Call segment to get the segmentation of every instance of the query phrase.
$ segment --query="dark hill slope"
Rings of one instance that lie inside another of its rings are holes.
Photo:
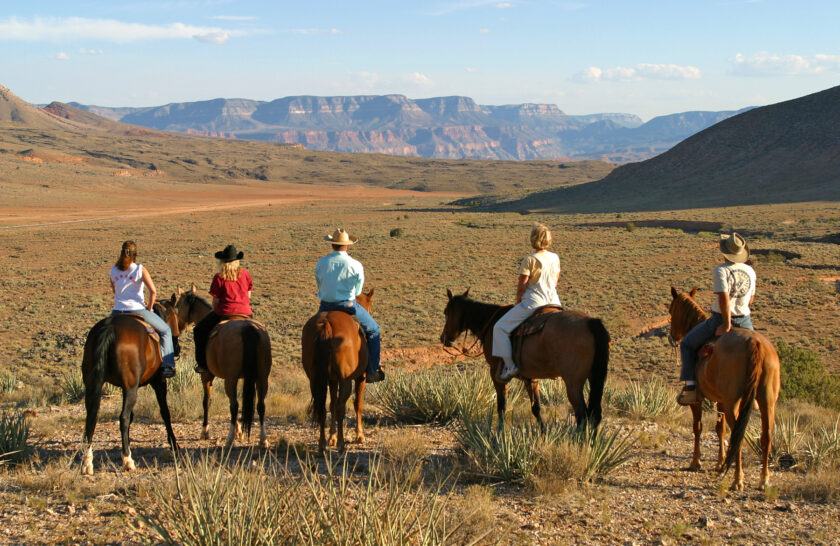
[[[685,140],[667,152],[648,160],[619,167],[602,180],[572,188],[543,192],[499,206],[509,209],[553,210],[582,212],[595,211],[661,210],[734,205],[742,205],[840,199],[840,85],[812,95],[748,111],[725,120]]]

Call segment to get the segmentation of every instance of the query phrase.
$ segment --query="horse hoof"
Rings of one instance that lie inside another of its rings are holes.
[[[260,447],[264,449],[268,449],[270,446],[270,444],[268,440],[267,439],[263,439],[260,443]]]
[[[128,459],[124,459],[122,470],[128,472],[133,471],[137,468],[132,458],[126,458]]]
[[[337,446],[337,436],[330,436],[328,443],[329,447],[333,447]]]
[[[735,491],[742,491],[743,489],[743,483],[741,482],[735,482],[731,485],[730,490]]]
[[[700,463],[698,462],[694,463],[693,461],[687,469],[687,471],[696,472],[700,471],[702,467]]]
[[[200,436],[200,440],[210,440],[211,438],[208,431],[203,431]]]
[[[355,444],[363,444],[365,440],[365,437],[363,436],[357,436],[353,442]]]
[[[93,476],[94,474],[93,463],[91,462],[93,461],[84,463],[81,469],[81,474],[84,475]]]

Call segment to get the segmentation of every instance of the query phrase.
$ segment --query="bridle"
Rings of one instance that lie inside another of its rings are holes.
[[[461,356],[472,358],[480,356],[484,354],[484,350],[483,339],[489,328],[494,322],[494,320],[500,312],[508,309],[502,306],[493,313],[482,329],[481,332],[469,348],[465,349],[463,347],[450,351],[450,347],[443,346],[444,351],[455,359]],[[464,327],[463,330],[464,344],[466,344],[467,336],[469,329]],[[473,350],[481,341],[481,347],[479,351],[475,353],[472,352]]]

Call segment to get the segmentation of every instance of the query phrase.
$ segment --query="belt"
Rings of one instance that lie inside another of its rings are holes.
[[[750,315],[730,315],[730,318],[744,318]],[[721,315],[721,313],[715,312],[712,313],[715,314]]]

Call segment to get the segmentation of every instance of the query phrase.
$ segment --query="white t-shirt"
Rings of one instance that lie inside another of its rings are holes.
[[[134,263],[132,263],[127,270],[123,271],[117,268],[116,265],[111,268],[110,275],[111,280],[114,286],[114,309],[120,311],[137,311],[145,308],[144,299],[144,284],[142,276],[142,265]]]
[[[756,285],[756,274],[751,266],[741,263],[732,263],[726,262],[714,268],[713,275],[714,285],[712,290],[716,293],[728,293],[730,298],[730,312],[732,316],[745,316],[750,314],[749,304],[752,297],[755,293]],[[715,298],[712,305],[712,311],[721,313],[719,301]]]

